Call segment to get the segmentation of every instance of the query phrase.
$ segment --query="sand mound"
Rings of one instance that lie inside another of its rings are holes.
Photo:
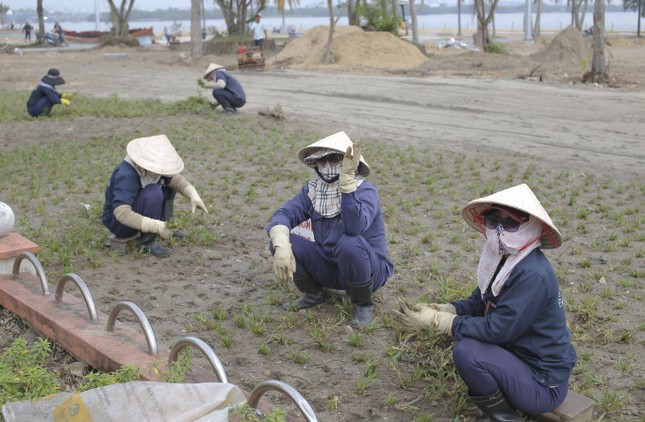
[[[427,59],[415,46],[402,40],[391,33],[381,32],[365,32],[354,26],[338,26],[335,30],[332,50],[333,62],[333,68],[351,68],[364,67],[397,70],[414,68],[424,63]],[[275,64],[279,66],[287,66],[295,68],[309,68],[323,65],[323,58],[328,36],[328,26],[317,26],[308,31],[304,36],[288,43],[286,47],[276,56]]]
[[[587,46],[583,36],[574,26],[568,26],[557,35],[549,44],[539,51],[530,56],[534,60],[547,64],[552,63],[564,63],[562,62],[578,63],[592,54],[592,50]]]

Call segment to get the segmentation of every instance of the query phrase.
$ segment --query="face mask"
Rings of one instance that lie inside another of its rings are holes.
[[[337,165],[333,165],[327,162],[322,165],[318,165],[318,172],[320,176],[324,181],[328,183],[332,183],[339,175],[340,171],[340,167]]]
[[[526,246],[539,238],[541,233],[541,225],[538,219],[531,217],[528,223],[522,224],[516,232],[508,232],[499,227],[492,229],[486,227],[486,242],[492,246],[493,250],[497,250],[500,255],[509,254],[516,254]]]

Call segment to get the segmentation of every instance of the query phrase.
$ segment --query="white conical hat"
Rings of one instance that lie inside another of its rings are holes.
[[[205,78],[212,72],[219,69],[223,69],[225,67],[223,66],[218,64],[212,63],[210,63],[207,68],[203,76],[203,78]]]
[[[461,211],[462,216],[469,225],[484,234],[485,229],[481,219],[481,213],[489,208],[493,205],[501,205],[522,211],[529,214],[542,221],[546,227],[543,226],[540,239],[542,248],[547,249],[559,247],[562,243],[562,237],[558,229],[553,223],[545,209],[543,208],[538,199],[528,185],[524,184],[520,184],[485,197],[471,201]]]
[[[184,167],[184,163],[165,134],[148,137],[138,138],[133,140],[128,143],[126,149],[128,156],[139,166],[148,171],[158,174],[168,176],[176,175],[182,171]]]
[[[309,167],[315,167],[315,163],[308,163],[305,159],[318,152],[324,152],[319,158],[326,155],[324,150],[331,150],[334,152],[338,152],[344,155],[346,152],[348,147],[354,144],[345,132],[341,131],[313,143],[301,149],[298,154],[299,159]],[[369,166],[361,153],[360,160],[361,164],[359,174],[366,177],[371,173]]]

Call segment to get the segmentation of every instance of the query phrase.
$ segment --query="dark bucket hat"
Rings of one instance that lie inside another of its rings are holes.
[[[65,84],[65,80],[60,76],[60,74],[59,70],[55,68],[51,68],[48,72],[42,79],[43,82],[52,86]]]

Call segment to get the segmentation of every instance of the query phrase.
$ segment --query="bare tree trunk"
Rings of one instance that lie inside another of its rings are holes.
[[[330,24],[328,38],[325,48],[323,59],[323,64],[329,64],[333,63],[332,50],[333,39],[333,35],[335,27],[334,15],[333,4],[333,0],[327,0],[328,9],[329,9]]]
[[[409,0],[409,10],[412,27],[412,43],[415,44],[419,44],[419,34],[417,22],[417,17],[415,4],[415,0]]]
[[[605,41],[605,9],[604,0],[595,0],[594,8],[593,45],[593,53],[591,73],[591,78],[592,82],[601,83],[606,81],[606,75],[604,49]]]
[[[474,3],[476,11],[478,24],[478,35],[484,52],[488,52],[488,45],[490,42],[490,37],[488,27],[494,16],[495,11],[498,4],[499,0],[493,0],[491,4],[490,10],[486,16],[484,0],[474,0]]]
[[[125,40],[129,38],[129,30],[128,23],[131,12],[134,5],[134,0],[121,0],[120,7],[117,9],[113,0],[108,0],[109,7],[114,21],[113,37],[119,40]],[[126,1],[129,2],[126,9]]]
[[[533,39],[536,43],[537,42],[541,35],[541,18],[542,0],[536,0],[536,14],[535,23],[532,30]]]
[[[43,6],[42,4],[43,0],[37,0],[37,10],[38,22],[39,26],[37,39],[41,39],[45,32],[45,26],[44,19]]]
[[[462,34],[462,29],[461,14],[462,4],[463,0],[457,0],[457,4],[458,14],[457,19],[458,17],[458,35],[461,36]]]
[[[191,57],[202,57],[203,55],[202,47],[201,28],[201,0],[191,0]]]

